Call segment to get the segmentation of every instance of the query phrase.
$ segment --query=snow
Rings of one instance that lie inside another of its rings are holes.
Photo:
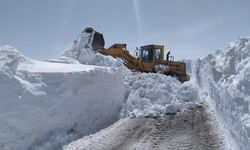
[[[250,39],[248,38],[241,38],[237,41],[229,44],[225,53],[219,50],[214,54],[210,54],[205,58],[193,61],[193,69],[188,72],[192,74],[192,81],[181,84],[173,78],[164,76],[159,74],[133,73],[120,68],[121,74],[129,90],[127,100],[123,105],[120,118],[146,116],[158,116],[162,113],[176,113],[176,112],[191,108],[196,107],[199,102],[208,101],[210,108],[210,112],[219,120],[221,132],[224,137],[227,149],[239,150],[237,149],[247,150],[250,146],[250,131],[249,99],[250,79]],[[84,144],[83,141],[77,141],[78,144]],[[86,63],[93,63],[94,58]],[[191,63],[191,61],[187,61],[187,63]],[[103,55],[102,58],[106,58]]]
[[[214,54],[209,55],[201,60],[196,60],[193,65],[193,75],[196,80],[197,85],[201,88],[201,94],[203,98],[209,102],[211,110],[220,122],[223,135],[228,144],[228,149],[233,149],[235,150],[240,149],[245,150],[249,149],[250,145],[250,101],[250,37],[243,37],[235,41],[230,43],[224,52],[219,50]]]
[[[6,72],[13,74],[15,74],[16,71],[19,63],[24,63],[28,62],[28,60],[14,48],[8,45],[6,45],[1,47],[0,48],[0,68]]]
[[[0,150],[7,150],[43,149],[61,149],[62,145],[79,138],[84,135],[95,132],[109,125],[118,120],[123,101],[125,100],[127,90],[120,78],[115,72],[105,67],[92,66],[91,65],[56,63],[39,61],[24,57],[15,49],[9,46],[3,46],[0,49],[0,118]]]
[[[237,41],[229,44],[226,52],[218,51],[214,54],[209,55],[205,58],[193,61],[192,80],[183,84],[171,77],[156,73],[140,73],[132,72],[123,65],[121,60],[99,54],[92,51],[92,43],[93,33],[89,33],[82,31],[68,50],[63,55],[58,58],[42,61],[32,59],[24,56],[14,48],[10,46],[6,46],[0,47],[0,142],[0,149],[6,150],[29,149],[60,149],[65,145],[88,134],[94,133],[112,124],[120,119],[125,120],[129,118],[140,117],[157,117],[162,114],[173,114],[194,108],[200,104],[204,100],[208,102],[212,113],[216,116],[221,125],[221,129],[224,134],[228,149],[239,150],[237,149],[247,150],[250,146],[250,103],[250,38],[241,38]],[[82,145],[81,141],[77,141],[75,147]],[[188,59],[187,63],[192,63]]]
[[[69,57],[75,59],[83,64],[92,64],[98,66],[109,66],[122,77],[129,90],[128,95],[127,102],[123,106],[121,118],[127,117],[150,116],[158,116],[165,113],[177,113],[175,112],[191,108],[196,107],[199,102],[198,99],[199,99],[198,92],[196,88],[191,82],[189,83],[182,84],[174,78],[166,76],[161,74],[147,73],[133,73],[122,65],[122,61],[118,59],[115,59],[110,56],[104,56],[98,53],[94,53],[91,47],[92,37],[95,31],[88,33],[83,31],[72,44],[72,46],[65,53],[62,57]]]
[[[98,53],[95,53],[92,48],[92,42],[95,31],[89,33],[84,30],[78,36],[73,42],[70,47],[62,56],[58,58],[59,60],[62,59],[68,58],[72,60],[73,59],[77,61],[82,64],[86,64],[100,66],[119,67],[123,66],[122,65],[122,61],[120,60],[114,59],[113,57],[109,56],[104,56]]]
[[[0,115],[0,149],[6,150],[25,149],[60,149],[63,145],[68,143],[87,134],[92,133],[106,127],[121,118],[127,117],[150,116],[156,116],[166,113],[175,113],[190,108],[195,107],[197,102],[197,93],[196,88],[189,83],[183,85],[176,79],[159,74],[134,73],[130,71],[124,66],[120,60],[94,53],[91,48],[92,36],[93,33],[86,33],[84,30],[73,43],[71,47],[61,57],[44,61],[40,61],[25,57],[15,49],[9,46],[0,47],[0,98]]]
[[[57,63],[61,63],[66,64],[64,63],[73,64],[79,64],[79,60],[78,62],[76,59],[68,57],[62,56],[58,57],[60,58],[49,59],[45,61]]]
[[[138,149],[149,150],[150,148],[150,143],[146,143],[151,141],[148,140],[150,139],[144,139],[144,141],[141,138],[138,143],[137,139],[143,137],[134,137],[133,134],[139,134],[144,135],[148,133],[143,133],[148,131],[146,127],[152,126],[150,127],[153,128],[152,123],[150,124],[146,121],[144,120],[147,118],[136,118],[135,120],[127,118],[123,118],[125,119],[121,119],[114,124],[94,134],[89,135],[82,138],[71,143],[70,144],[63,147],[64,150],[76,150],[80,149],[95,150],[99,150],[120,149]],[[123,146],[121,145],[126,145],[126,144],[130,146]],[[141,133],[137,133],[137,132],[141,132]],[[137,130],[140,129],[139,131]]]
[[[44,72],[49,73],[56,73],[54,72],[60,73],[75,72],[88,71],[98,69],[109,70],[109,68],[105,67],[100,67],[91,65],[75,64],[58,63],[54,62],[48,62],[44,61],[32,60],[32,64],[20,64],[18,68],[18,70],[22,71],[26,71],[35,73],[36,72],[40,73]]]
[[[195,107],[199,104],[199,97],[197,89],[191,82],[187,82],[182,84],[174,78],[162,74],[148,73],[134,73],[125,76],[125,83],[129,88],[130,92],[126,103],[123,108],[121,115],[122,118],[127,117],[151,116],[154,117],[161,115],[159,114],[174,113]]]
[[[212,149],[216,150],[225,148],[220,145],[221,140],[218,139],[217,133],[214,127],[213,122],[209,117],[204,108],[199,107],[192,110],[188,110],[174,115],[162,115],[161,117],[157,118],[140,117],[134,118],[127,118],[121,119],[107,128],[101,130],[97,133],[86,136],[67,145],[62,148],[65,150],[109,150],[113,149],[118,150],[150,150],[154,149],[161,150],[167,150],[171,149],[175,150],[179,149],[198,149],[196,150]]]

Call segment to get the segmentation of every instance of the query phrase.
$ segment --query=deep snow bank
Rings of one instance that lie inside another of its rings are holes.
[[[182,84],[176,79],[166,75],[151,73],[134,73],[125,76],[125,82],[129,89],[129,95],[127,101],[124,105],[122,110],[121,117],[125,117],[152,116],[157,116],[161,114],[171,113],[175,113],[179,111],[183,111],[183,110],[196,107],[199,102],[199,95],[197,89],[191,82],[187,82]]]
[[[212,106],[215,111],[215,115],[216,115],[223,125],[223,128],[228,131],[230,136],[226,138],[228,139],[233,138],[235,147],[233,147],[232,141],[228,141],[232,149],[237,149],[237,147],[244,150],[248,150],[250,147],[250,38],[241,38],[236,41],[229,44],[226,50],[226,52],[218,51],[214,54],[209,55],[203,59],[194,62],[193,67],[193,74],[196,79],[196,83],[203,89],[203,94]]]
[[[73,64],[53,63],[37,61],[27,58],[22,55],[16,50],[8,46],[0,47],[0,138],[0,150],[49,149],[60,149],[61,145],[65,144],[86,134],[94,132],[109,125],[118,119],[122,103],[126,94],[126,90],[120,78],[114,72],[109,69],[78,64]]]

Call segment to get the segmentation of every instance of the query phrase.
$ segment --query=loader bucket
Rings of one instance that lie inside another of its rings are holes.
[[[105,42],[102,34],[96,31],[92,28],[89,27],[85,29],[85,32],[89,33],[93,33],[94,34],[93,36],[92,43],[92,47],[94,51],[102,50],[104,48]]]
[[[93,37],[92,46],[93,50],[95,51],[102,50],[104,48],[105,42],[102,34],[96,31],[95,32]]]

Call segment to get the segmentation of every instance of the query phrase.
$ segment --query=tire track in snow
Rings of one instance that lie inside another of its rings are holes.
[[[102,150],[201,150],[214,150],[221,149],[221,141],[219,138],[212,120],[210,118],[203,107],[199,107],[194,109],[179,113],[176,115],[165,115],[159,118],[145,118],[141,117],[130,119],[124,119],[118,122],[110,127],[99,132],[95,134],[84,138],[72,143],[64,148],[67,149]]]

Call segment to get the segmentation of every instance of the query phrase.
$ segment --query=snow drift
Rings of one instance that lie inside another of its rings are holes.
[[[203,94],[206,98],[210,104],[222,125],[225,130],[229,131],[229,138],[233,138],[234,144],[230,143],[230,148],[234,149],[238,149],[247,150],[250,148],[250,37],[246,38],[241,38],[238,40],[229,44],[225,53],[219,50],[214,54],[209,55],[203,59],[195,61],[193,65],[193,74],[196,79],[196,83],[203,89]],[[231,141],[233,140],[227,139]]]
[[[16,50],[8,46],[0,47],[0,126],[0,150],[6,150],[39,149],[60,149],[62,145],[80,137],[86,134],[94,132],[109,125],[119,119],[119,113],[126,94],[126,90],[124,85],[119,77],[116,73],[107,68],[78,64],[53,63],[33,60],[25,57]]]
[[[182,84],[174,78],[162,74],[148,73],[133,73],[125,77],[125,82],[129,89],[129,95],[127,101],[122,110],[121,117],[131,117],[146,116],[150,116],[155,117],[161,115],[159,114],[176,113],[187,109],[196,107],[199,102],[199,95],[197,89],[191,82],[187,82]]]

